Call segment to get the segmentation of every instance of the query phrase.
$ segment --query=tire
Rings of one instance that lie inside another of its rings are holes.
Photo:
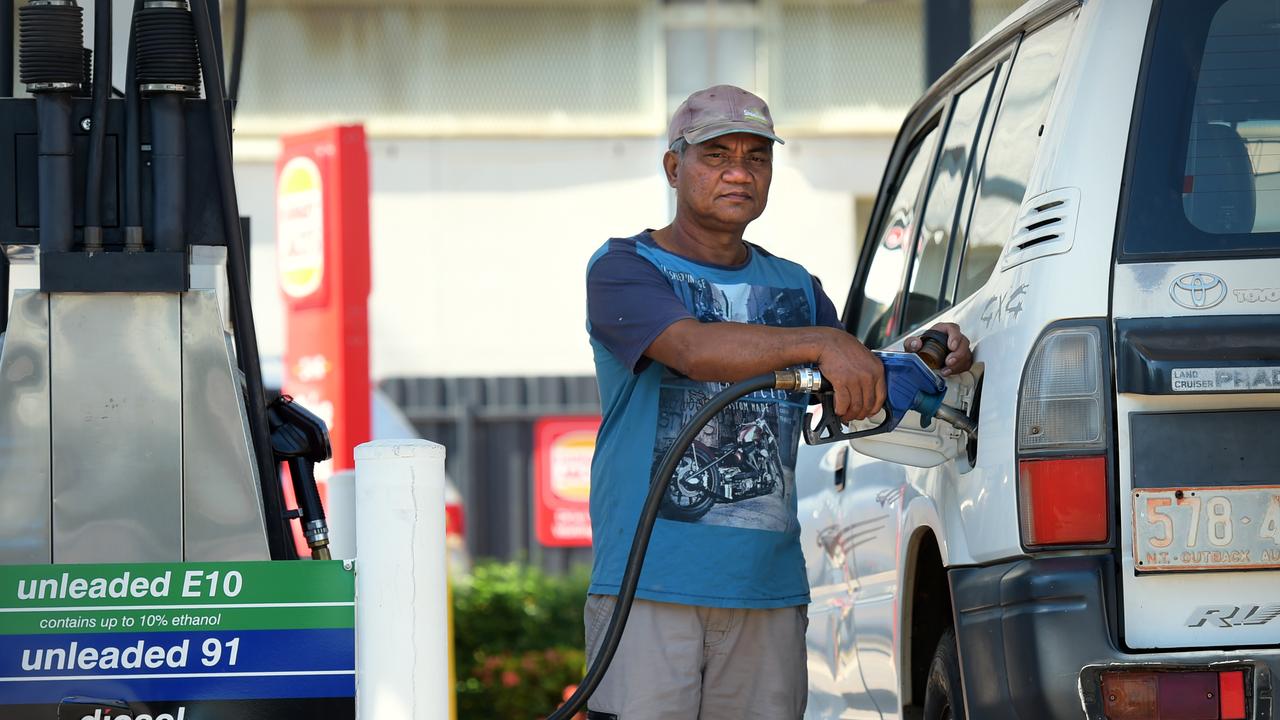
[[[930,666],[925,695],[923,720],[966,720],[955,634],[953,628],[947,628],[940,638]]]
[[[711,453],[695,443],[681,459],[674,472],[660,507],[660,514],[663,518],[687,522],[695,522],[707,514],[715,503],[715,494],[719,485],[719,475],[715,467],[706,467],[713,459]],[[696,467],[704,467],[704,489],[691,488],[681,482]]]

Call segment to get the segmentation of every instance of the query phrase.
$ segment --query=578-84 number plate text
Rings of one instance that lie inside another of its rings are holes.
[[[1280,486],[1253,486],[1249,487],[1202,487],[1175,489],[1141,489],[1133,491],[1134,548],[1135,567],[1138,572],[1280,568]]]

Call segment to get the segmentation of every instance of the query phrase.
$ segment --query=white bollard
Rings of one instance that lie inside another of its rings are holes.
[[[347,560],[356,558],[355,478],[356,474],[354,470],[345,470],[334,473],[326,482],[327,488],[326,513],[330,536],[330,551],[333,559]]]
[[[356,467],[357,603],[357,647],[356,668],[358,720],[441,720],[449,717],[444,494],[444,446],[424,440],[382,440],[359,445],[355,450]]]

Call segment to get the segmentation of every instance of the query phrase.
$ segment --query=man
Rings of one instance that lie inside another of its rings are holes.
[[[717,86],[691,94],[672,117],[663,167],[677,198],[676,218],[668,227],[606,242],[588,264],[588,323],[605,415],[592,468],[591,512],[595,561],[586,612],[588,656],[595,658],[610,616],[652,470],[683,425],[721,385],[790,366],[816,365],[835,388],[835,410],[846,421],[876,414],[887,396],[882,363],[841,327],[833,304],[807,270],[742,239],[746,227],[764,212],[771,180],[773,144],[778,142],[767,106],[760,98],[734,86]],[[731,405],[698,437],[677,473],[652,537],[634,605],[618,653],[588,705],[591,720],[795,720],[803,714],[807,691],[805,635],[808,589],[796,515],[794,464],[806,396],[762,391]],[[967,340],[955,325],[943,324],[951,349],[943,374],[964,371],[972,363]]]

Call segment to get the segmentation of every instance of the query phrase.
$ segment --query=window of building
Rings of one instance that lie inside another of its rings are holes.
[[[765,82],[757,59],[762,50],[759,28],[760,14],[754,3],[747,0],[719,0],[709,3],[704,0],[667,0],[664,16],[665,36],[667,113],[671,112],[693,92],[716,84],[731,84],[763,95]]]
[[[530,3],[459,0],[373,3],[280,1],[271,3],[251,3],[237,123],[253,129],[271,121],[290,129],[301,119],[358,119],[421,131],[484,132],[564,128],[578,133],[652,130],[662,126],[659,25],[654,20],[657,9],[643,0],[552,0]]]
[[[777,25],[773,28],[769,71],[778,122],[825,130],[853,126],[882,128],[888,133],[897,127],[906,111],[925,90],[922,3],[893,0],[885,2],[865,2],[849,0],[780,0],[777,9]]]
[[[1023,0],[972,0],[972,20],[971,24],[972,40],[975,44],[1023,4]]]

